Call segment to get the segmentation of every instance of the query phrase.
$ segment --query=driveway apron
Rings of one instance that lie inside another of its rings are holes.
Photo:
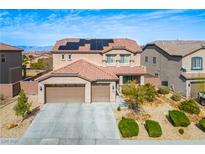
[[[41,111],[36,117],[32,123],[23,137],[19,140],[19,144],[95,144],[97,140],[119,140],[120,138],[118,129],[114,115],[112,111],[111,103],[95,103],[91,104],[81,103],[53,103],[51,104],[45,104]]]

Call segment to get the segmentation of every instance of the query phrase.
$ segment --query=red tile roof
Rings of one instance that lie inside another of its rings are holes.
[[[137,66],[129,67],[131,66],[126,66],[114,67],[116,66],[110,67],[106,67],[98,66],[87,61],[82,59],[77,61],[76,61],[66,66],[53,71],[37,79],[38,80],[42,80],[47,78],[50,76],[78,76],[87,80],[92,81],[103,81],[112,80],[116,80],[120,79],[116,76],[119,75],[137,75],[146,74],[146,71],[144,67],[142,66]]]
[[[81,39],[79,38],[67,38],[60,40],[56,41],[56,42],[53,48],[52,47],[52,52],[84,52],[103,53],[109,51],[113,49],[124,49],[134,53],[141,52],[142,50],[140,46],[136,43],[136,41],[129,39],[124,38],[112,39],[104,39],[105,40],[111,40],[114,42],[108,43],[108,46],[104,45],[102,50],[93,50],[91,49],[91,45],[88,43],[83,44],[85,45],[80,45],[78,50],[76,50],[60,49],[61,46],[65,46],[67,43],[71,43],[76,42],[76,43],[80,42]],[[86,41],[99,40],[104,40],[102,39],[83,39],[84,40]]]
[[[135,75],[146,74],[146,70],[145,67],[141,66],[132,66],[134,67],[128,66],[122,66],[118,67],[114,66],[107,66],[109,67],[104,67],[104,70],[110,72],[112,72],[117,75]]]
[[[79,60],[75,62],[73,62],[73,63],[61,68],[57,70],[53,71],[53,73],[58,74],[60,73],[65,74],[77,74],[81,77],[87,79],[91,81],[104,80],[118,80],[118,77],[114,74],[110,72],[108,72],[104,70],[100,67],[90,63],[84,60]]]
[[[4,43],[0,43],[0,51],[23,51],[23,49],[12,46]]]

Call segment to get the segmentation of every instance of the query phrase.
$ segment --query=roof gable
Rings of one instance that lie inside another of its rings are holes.
[[[165,41],[157,41],[147,44],[144,49],[148,46],[153,45],[157,46],[159,48],[167,53],[172,56],[181,56],[183,57],[190,54],[191,53],[197,51],[197,50],[205,48],[205,40],[199,41],[193,41],[177,40],[167,40]]]

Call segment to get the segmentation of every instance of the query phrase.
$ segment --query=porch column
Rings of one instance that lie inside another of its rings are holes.
[[[121,91],[121,87],[123,84],[123,76],[119,76],[119,87],[118,85],[119,89],[117,90]]]
[[[85,88],[85,103],[91,103],[91,83],[89,82],[90,83],[86,83]]]
[[[191,92],[190,81],[187,80],[186,83],[186,97],[189,98],[191,97]]]
[[[144,85],[144,75],[141,75],[140,78],[140,85]]]

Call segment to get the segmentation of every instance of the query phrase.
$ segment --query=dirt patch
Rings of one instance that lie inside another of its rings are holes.
[[[151,140],[184,140],[205,139],[205,132],[199,129],[196,125],[201,118],[204,117],[205,113],[205,108],[201,106],[201,113],[198,115],[186,114],[189,118],[191,121],[191,125],[190,125],[186,128],[181,127],[174,127],[171,123],[167,117],[168,113],[169,110],[176,109],[179,103],[174,101],[169,98],[171,96],[161,96],[156,100],[160,101],[155,104],[157,105],[152,105],[155,103],[149,104],[145,104],[141,105],[141,107],[140,112],[136,113],[135,113],[128,109],[124,109],[121,111],[114,110],[114,113],[118,122],[121,120],[122,116],[127,117],[129,117],[135,119],[139,125],[139,135],[136,137],[128,138],[130,139]],[[150,119],[155,120],[159,122],[162,128],[162,136],[158,138],[151,138],[149,137],[145,128],[144,125],[146,119]],[[184,129],[184,133],[182,136],[179,132],[180,128]]]
[[[40,108],[39,109],[39,105],[37,101],[37,95],[29,95],[28,97],[28,101],[32,103],[31,111],[32,109],[32,111],[30,115],[21,123],[20,124],[21,118],[22,117],[17,117],[13,109],[16,103],[16,101],[13,102],[0,109],[0,138],[20,138],[24,133],[28,127],[29,126],[36,115]],[[15,127],[10,129],[6,129],[12,124],[17,124],[19,125]]]

